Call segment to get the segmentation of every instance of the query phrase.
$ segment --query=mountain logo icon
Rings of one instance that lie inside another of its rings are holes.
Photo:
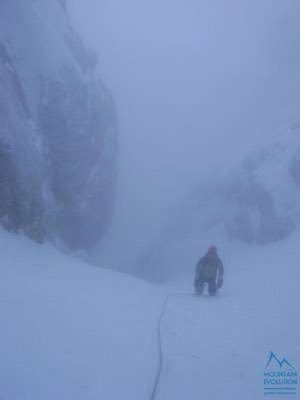
[[[281,369],[287,368],[290,369],[295,370],[295,368],[290,364],[286,358],[280,359],[275,353],[271,352],[270,352],[270,354],[265,370],[272,364],[273,366],[276,365]]]

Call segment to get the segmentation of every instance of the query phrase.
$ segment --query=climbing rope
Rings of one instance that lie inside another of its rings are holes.
[[[155,400],[160,382],[162,373],[163,359],[162,333],[162,322],[164,318],[167,308],[167,307],[170,297],[183,296],[191,296],[191,293],[174,293],[172,294],[168,294],[165,299],[163,303],[159,317],[157,321],[157,325],[156,330],[157,334],[158,352],[158,361],[157,370],[152,390],[149,400]]]

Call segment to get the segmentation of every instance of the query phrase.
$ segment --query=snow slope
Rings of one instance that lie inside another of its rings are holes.
[[[146,398],[151,389],[156,363],[156,346],[155,321],[161,301],[159,291],[147,284],[126,276],[86,265],[74,258],[59,253],[49,246],[40,246],[26,239],[0,232],[1,264],[0,292],[1,296],[0,309],[1,328],[0,333],[0,398],[4,400],[65,400],[114,399],[123,398],[135,400]]]
[[[0,377],[1,399],[18,400],[120,399],[135,400],[150,399],[158,363],[157,323],[165,298],[170,295],[161,324],[163,358],[161,375],[156,396],[157,400],[205,399],[210,400],[244,399],[263,400],[263,373],[270,350],[288,359],[296,368],[300,368],[300,336],[299,287],[300,272],[298,261],[300,257],[299,236],[295,235],[275,245],[260,247],[253,245],[241,245],[237,247],[224,242],[219,243],[225,264],[225,286],[217,298],[196,298],[190,295],[190,285],[193,263],[187,268],[186,279],[156,287],[128,276],[87,265],[46,245],[38,245],[24,238],[0,232],[1,263],[0,342]],[[191,249],[186,245],[179,250],[188,253]]]
[[[300,256],[299,233],[287,240],[267,247],[240,245],[239,247],[221,243],[222,255],[225,260],[225,286],[217,298],[192,298],[188,296],[172,296],[169,300],[162,326],[162,338],[164,353],[164,365],[161,384],[157,400],[205,399],[212,400],[239,399],[248,400],[257,400],[265,398],[264,392],[263,373],[271,350],[281,357],[286,357],[299,372],[300,364],[300,330],[299,289],[300,273],[299,262]],[[282,394],[279,398],[291,398]],[[279,396],[268,396],[275,399]],[[300,396],[299,389],[296,397]]]

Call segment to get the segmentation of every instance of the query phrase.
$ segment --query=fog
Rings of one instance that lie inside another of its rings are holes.
[[[299,6],[295,0],[255,0],[251,1],[227,0],[155,0],[151,1],[133,0],[71,0],[68,6],[73,21],[88,45],[98,53],[99,71],[112,91],[119,117],[119,173],[114,223],[98,254],[107,264],[115,266],[121,263],[126,270],[159,233],[171,212],[201,180],[210,180],[220,171],[228,168],[251,149],[273,141],[281,129],[298,119],[298,105],[300,100],[299,57],[295,55],[299,50],[297,42]]]

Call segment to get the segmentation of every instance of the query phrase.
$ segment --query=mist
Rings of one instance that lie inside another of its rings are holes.
[[[237,0],[223,1],[170,0],[148,2],[137,0],[120,1],[72,0],[68,6],[74,24],[84,37],[86,44],[97,52],[100,73],[112,91],[118,114],[119,130],[118,186],[114,222],[108,235],[97,252],[97,258],[108,265],[125,270],[131,270],[139,257],[157,238],[175,209],[201,181],[211,181],[220,171],[227,170],[251,150],[271,143],[278,135],[281,129],[299,118],[298,106],[300,101],[299,54],[297,18],[299,6],[295,0],[271,0],[246,2]]]
[[[60,400],[200,400],[232,400],[257,400],[272,396],[297,396],[300,359],[299,289],[300,271],[300,4],[298,0],[17,0],[0,0],[0,206],[1,292],[0,373],[1,399]]]

